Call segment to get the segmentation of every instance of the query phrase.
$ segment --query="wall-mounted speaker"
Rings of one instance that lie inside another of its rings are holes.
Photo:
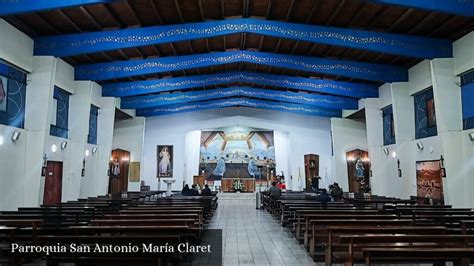
[[[14,131],[11,137],[11,139],[13,142],[17,142],[19,140],[21,133],[18,131]]]
[[[474,133],[469,133],[468,135],[471,142],[474,142]]]
[[[61,149],[64,150],[65,150],[68,144],[68,142],[67,141],[63,141],[62,143],[61,141]]]
[[[424,146],[422,142],[417,142],[416,145],[419,150],[423,150],[424,148]]]

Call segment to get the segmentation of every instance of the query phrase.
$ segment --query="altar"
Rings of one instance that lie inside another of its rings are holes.
[[[240,178],[240,180],[243,184],[245,188],[244,189],[242,192],[255,192],[256,182],[254,178]],[[221,188],[222,192],[234,192],[234,190],[232,186],[233,185],[234,179],[232,178],[224,178],[222,179]]]

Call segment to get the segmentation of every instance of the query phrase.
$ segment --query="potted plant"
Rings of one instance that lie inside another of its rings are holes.
[[[239,178],[237,178],[233,180],[232,188],[233,188],[235,192],[239,193],[245,189],[245,187],[243,183],[241,182]]]

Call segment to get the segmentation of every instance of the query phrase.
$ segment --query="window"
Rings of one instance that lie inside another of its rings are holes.
[[[463,125],[463,129],[465,130],[474,128],[474,104],[473,106],[474,100],[474,71],[461,75],[461,89],[462,105]]]
[[[384,145],[388,145],[395,144],[396,140],[395,139],[395,130],[392,105],[391,105],[382,109],[383,117],[383,139]]]
[[[8,65],[0,60],[0,124],[6,125],[19,128],[24,128],[26,90],[26,72],[23,71]]]
[[[53,100],[55,107],[56,112],[53,115],[52,122],[50,128],[50,135],[63,138],[68,138],[68,125],[69,103],[69,98],[70,94],[67,92],[55,86],[54,91],[54,100]]]
[[[99,108],[97,106],[91,105],[90,111],[89,122],[89,126],[88,143],[91,144],[97,144],[97,134],[98,116],[98,112]]]
[[[436,119],[435,104],[433,90],[431,87],[427,89],[414,95],[415,109],[415,138],[418,139],[429,137],[437,135],[437,128]]]

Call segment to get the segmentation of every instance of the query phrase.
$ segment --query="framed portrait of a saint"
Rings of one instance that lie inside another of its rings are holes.
[[[171,145],[158,145],[157,148],[157,178],[169,178],[173,177],[173,146]]]
[[[0,112],[6,112],[7,110],[8,92],[8,80],[6,77],[0,76]]]

